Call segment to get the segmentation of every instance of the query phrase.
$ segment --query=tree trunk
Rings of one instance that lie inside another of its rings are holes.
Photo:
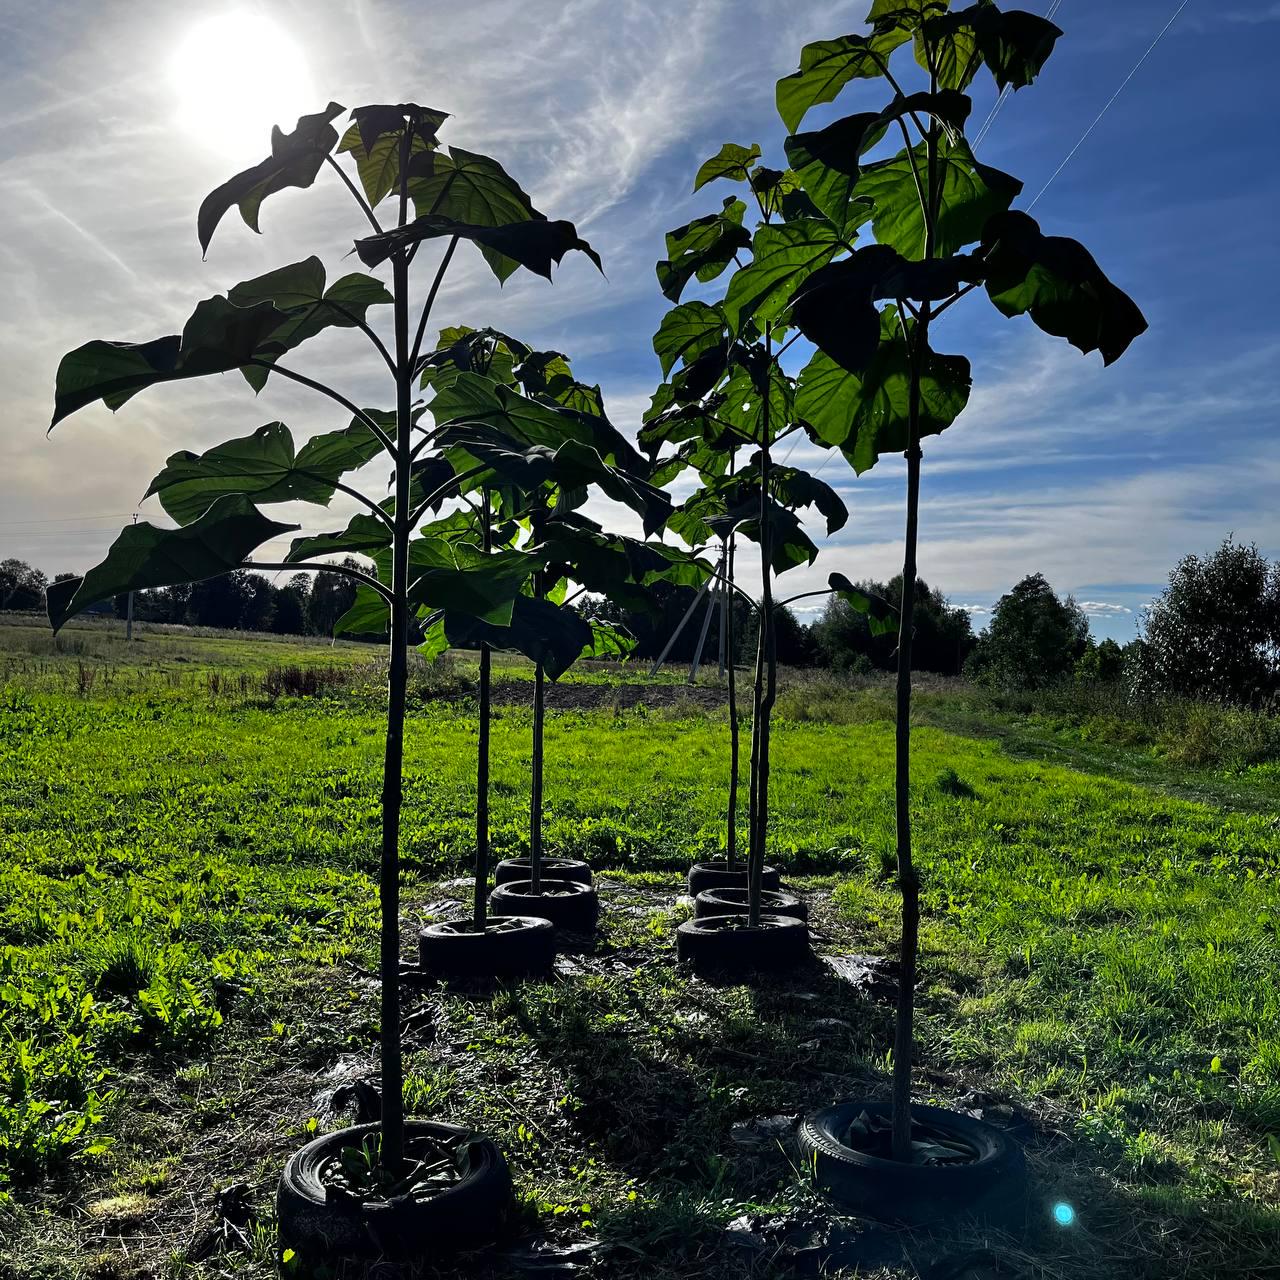
[[[533,894],[541,892],[542,832],[543,782],[543,749],[545,706],[545,679],[543,666],[541,662],[535,665],[533,725],[530,833],[531,884]]]
[[[382,1133],[382,1161],[385,1168],[395,1173],[403,1166],[404,1154],[403,1069],[400,1025],[399,860],[398,842],[403,789],[402,771],[407,672],[408,616],[408,546],[410,534],[411,371],[409,366],[408,263],[401,255],[393,262],[397,397],[395,494],[390,621],[387,727],[382,798],[382,829],[379,892],[381,922],[380,935]]]
[[[753,820],[752,853],[748,879],[748,921],[752,926],[760,923],[763,868],[766,860],[768,824],[768,793],[770,774],[771,711],[776,697],[776,650],[773,603],[769,506],[770,466],[767,390],[766,392],[761,468],[760,533],[762,590],[756,683],[764,685],[757,694],[757,720],[755,762],[755,812]]]
[[[473,925],[478,934],[485,930],[487,911],[487,884],[489,868],[489,782],[490,760],[491,678],[491,651],[488,644],[482,644],[480,649],[476,824],[476,844]],[[485,490],[482,504],[482,546],[487,555],[492,549],[491,522],[488,491]]]
[[[727,651],[728,705],[730,724],[730,775],[727,814],[727,835],[726,856],[728,870],[735,870],[737,865],[737,818],[740,763],[740,727],[738,719],[736,689],[736,656],[733,579],[733,570],[735,550],[734,536],[731,532],[728,539],[724,561],[726,579],[724,595],[726,612],[725,645]]]
[[[908,418],[907,483],[907,509],[897,671],[895,748],[895,804],[897,869],[902,901],[899,986],[893,1060],[893,1120],[892,1149],[894,1160],[909,1161],[911,1157],[911,1096],[914,1041],[913,1029],[919,922],[919,881],[913,862],[910,802],[910,763],[913,625],[916,591],[918,524],[921,459],[919,440],[920,374],[929,336],[927,304],[916,329],[911,355]]]
[[[922,301],[914,331],[909,329],[901,301],[898,317],[909,343],[909,367],[906,524],[897,670],[895,742],[895,809],[897,872],[902,901],[899,986],[894,1040],[891,1151],[895,1161],[911,1161],[911,1101],[914,1049],[914,1008],[919,926],[919,881],[913,862],[910,804],[911,668],[917,565],[918,520],[921,464],[920,435],[921,378],[928,351],[931,303]],[[937,181],[938,123],[932,119],[926,138],[926,177],[923,193],[924,261],[934,257],[937,208],[941,190]],[[930,91],[937,93],[937,73],[930,70]]]

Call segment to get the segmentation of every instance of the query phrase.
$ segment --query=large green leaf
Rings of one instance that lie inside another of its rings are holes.
[[[251,307],[266,301],[272,304],[286,317],[268,337],[270,344],[279,350],[261,357],[271,364],[282,354],[329,327],[352,327],[365,320],[370,306],[393,303],[393,297],[380,280],[360,273],[345,275],[326,290],[326,271],[319,258],[314,256],[234,286],[228,293],[229,301],[239,307]],[[262,390],[271,371],[259,365],[248,365],[241,371],[255,391]]]
[[[764,367],[767,372],[769,393],[767,411],[761,382],[754,371],[738,366],[723,388],[723,401],[715,412],[715,418],[733,429],[737,436],[758,445],[764,442],[767,417],[767,434],[771,442],[794,420],[794,390],[791,380],[775,361],[768,361]]]
[[[459,611],[446,611],[443,622],[448,644],[454,647],[471,649],[486,644],[495,649],[515,651],[542,665],[547,676],[554,681],[582,655],[594,651],[594,640],[591,626],[575,610],[528,596],[522,596],[515,600],[510,624],[505,626],[491,625]]]
[[[893,634],[899,627],[899,611],[891,604],[879,596],[851,582],[843,573],[831,573],[829,577],[829,586],[836,595],[858,612],[866,616],[871,634],[876,636]]]
[[[700,166],[696,174],[693,189],[694,193],[713,180],[724,178],[736,181],[745,181],[752,166],[761,154],[760,144],[754,143],[749,147],[725,142],[717,154],[706,161]]]
[[[183,525],[191,523],[224,493],[244,493],[260,505],[300,500],[327,506],[342,475],[367,463],[381,452],[382,444],[363,421],[355,418],[349,428],[320,435],[307,442],[296,454],[292,435],[282,422],[267,424],[250,435],[221,444],[201,455],[184,450],[170,456],[163,471],[153,480],[145,496],[158,495],[163,509]]]
[[[410,600],[415,606],[461,612],[502,627],[510,621],[514,604],[522,589],[542,562],[540,558],[520,551],[504,551],[487,554],[472,544],[454,538],[417,538],[410,546]]]
[[[387,524],[374,515],[362,512],[353,516],[344,530],[294,539],[285,560],[289,563],[303,562],[329,556],[356,554],[369,556],[391,545],[391,532]]]
[[[935,94],[923,92],[904,97],[898,95],[884,111],[849,115],[817,131],[793,135],[785,141],[786,155],[799,181],[821,212],[831,219],[840,235],[847,239],[872,215],[871,199],[856,190],[862,170],[861,157],[882,139],[887,128],[895,120],[912,113],[931,116],[955,134],[962,130],[971,108],[970,98],[960,93],[945,91]]]
[[[386,599],[367,585],[359,584],[353,602],[349,609],[334,622],[332,630],[334,636],[346,634],[369,636],[384,636],[389,627],[390,613]]]
[[[724,341],[726,334],[726,319],[720,309],[699,301],[693,301],[675,307],[665,315],[653,340],[653,347],[660,360],[663,376],[668,376],[678,360],[689,364],[705,351]]]
[[[278,126],[272,127],[271,156],[258,164],[238,174],[209,194],[202,203],[198,215],[198,234],[202,252],[206,252],[217,225],[232,206],[237,206],[246,225],[257,232],[260,205],[267,196],[289,187],[306,188],[311,186],[338,139],[338,133],[331,123],[345,108],[331,101],[325,111],[300,118],[294,131],[286,135]]]
[[[425,390],[430,387],[441,388],[452,383],[460,372],[475,372],[494,381],[512,385],[516,383],[515,368],[534,354],[528,345],[502,332],[489,328],[477,330],[464,326],[441,329],[437,349],[421,357],[415,372],[420,375],[420,386]]]
[[[492,250],[498,255],[496,260],[486,252],[486,257],[499,280],[504,280],[520,265],[550,280],[553,266],[570,250],[582,250],[602,272],[601,259],[588,242],[579,237],[573,223],[565,220],[551,221],[540,218],[497,226],[474,225],[455,221],[448,217],[434,214],[421,216],[403,227],[356,241],[356,252],[367,266],[376,266],[387,260],[392,254],[425,240],[455,236],[473,241],[485,250]]]
[[[545,218],[533,205],[529,196],[495,159],[451,146],[446,153],[433,151],[411,159],[409,188],[417,216],[443,217],[464,225],[491,228]],[[501,248],[477,239],[483,254],[499,280],[505,280],[516,268]]]
[[[648,611],[653,599],[645,588],[659,580],[687,586],[700,586],[710,571],[709,565],[676,548],[606,533],[591,521],[579,520],[571,523],[558,519],[552,523],[541,545],[548,558],[551,572],[569,577],[593,593],[603,595],[626,608]]]
[[[848,35],[836,39],[811,43],[802,48],[799,70],[777,82],[776,101],[779,114],[788,131],[793,133],[809,109],[815,105],[832,101],[849,81],[856,78],[874,78],[881,75],[891,53],[910,38],[909,33],[895,26],[868,36]]]
[[[976,255],[961,254],[942,259],[909,261],[888,245],[874,244],[816,271],[804,282],[792,300],[790,320],[814,344],[852,373],[860,373],[872,357],[880,338],[880,318],[873,303],[885,298],[937,301],[954,295],[964,283],[982,280],[983,264]]]
[[[1047,333],[1062,337],[1085,353],[1099,349],[1105,364],[1113,363],[1148,326],[1144,316],[1132,299],[1109,280],[1086,249],[1072,238],[1044,236],[1035,220],[1022,211],[1011,211],[989,220],[983,236],[987,292],[998,309],[1008,317],[1028,313],[1036,325]]]
[[[906,342],[900,331],[895,307],[881,312],[881,340],[861,377],[850,372],[819,350],[799,376],[795,411],[825,443],[840,446],[859,475],[874,465],[881,453],[906,450],[909,432],[910,359]],[[967,404],[971,383],[969,362],[963,357],[942,355],[929,350],[922,364],[919,410],[919,435],[923,437],[939,433],[951,424]]]
[[[83,576],[51,584],[47,591],[47,609],[54,631],[61,628],[67,620],[92,605],[125,592],[195,582],[236,569],[259,545],[297,529],[297,525],[276,523],[259,512],[243,494],[229,494],[217,500],[200,518],[185,527],[166,529],[144,522],[126,526],[112,545],[105,559]]]
[[[436,145],[436,132],[450,113],[410,104],[357,107],[352,112],[353,123],[344,135],[337,149],[339,154],[350,152],[356,164],[359,177],[369,203],[375,207],[399,185],[400,161],[404,131],[410,120],[413,125],[411,154],[433,150]]]
[[[440,215],[463,223],[494,227],[541,217],[528,195],[497,160],[453,146],[446,152],[433,152],[413,158],[410,165],[410,193],[417,215]]]
[[[1000,11],[991,0],[983,0],[965,9],[927,17],[916,41],[916,58],[922,67],[929,67],[928,44],[941,88],[963,89],[971,82],[980,64],[988,67],[999,89],[1029,86],[1051,54],[1061,30],[1046,18],[1021,10]]]
[[[55,405],[51,427],[80,408],[101,399],[114,411],[147,386],[238,369],[253,359],[279,353],[272,336],[286,317],[268,301],[249,308],[237,307],[220,294],[198,304],[182,333],[138,344],[94,340],[65,355],[60,362],[55,382]]]
[[[790,320],[809,341],[851,372],[861,372],[873,357],[880,339],[880,318],[874,305],[881,280],[900,260],[900,255],[887,245],[875,244],[854,252],[851,256],[831,264],[809,277],[791,300]]]
[[[672,516],[668,523],[669,529],[691,546],[704,545],[713,538],[722,539],[734,530],[753,541],[760,543],[760,474],[758,462],[734,475],[708,479]],[[770,544],[770,564],[776,574],[816,560],[818,547],[804,530],[796,513],[772,495],[766,502]]]
[[[965,139],[958,137],[953,140],[943,135],[938,142],[938,175],[940,190],[933,254],[941,258],[979,240],[988,218],[1007,209],[1022,189],[1021,181],[975,160]],[[912,169],[912,157],[921,183],[927,182],[926,142],[914,146],[910,157],[905,149],[890,159],[865,165],[857,187],[858,195],[870,198],[874,206],[873,229],[877,242],[890,245],[911,260],[924,257],[925,222]]]
[[[704,283],[717,278],[734,258],[738,251],[750,246],[751,234],[741,225],[747,206],[739,199],[731,197],[725,200],[723,212],[696,219],[666,235],[667,258],[657,263],[656,272],[663,295],[674,302],[678,301],[686,284],[693,277]]]
[[[770,471],[770,491],[781,504],[791,509],[814,507],[826,521],[826,531],[828,535],[834,534],[847,523],[849,513],[845,503],[834,489],[816,476],[801,469],[784,465],[775,465]],[[758,461],[755,465],[758,472]]]
[[[826,219],[804,219],[787,223],[761,225],[753,237],[753,261],[736,271],[731,279],[722,308],[733,331],[740,334],[751,319],[761,324],[776,319],[785,307],[798,286],[814,271],[830,261],[843,246],[835,230]]]
[[[438,426],[451,422],[484,424],[511,438],[532,445],[544,445],[557,448],[568,439],[594,448],[606,462],[643,476],[647,471],[644,460],[627,439],[606,418],[536,401],[474,373],[461,373],[452,384],[440,390],[428,407]]]

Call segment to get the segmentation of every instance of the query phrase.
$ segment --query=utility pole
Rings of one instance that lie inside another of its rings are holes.
[[[133,635],[134,597],[135,592],[131,589],[128,593],[126,615],[126,642],[132,641]],[[138,518],[138,513],[134,512],[132,519],[132,523],[136,525]]]

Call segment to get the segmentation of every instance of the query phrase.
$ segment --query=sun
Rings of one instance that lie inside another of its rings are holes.
[[[302,49],[282,28],[265,16],[242,10],[230,10],[201,20],[186,33],[169,63],[169,80],[175,96],[177,124],[217,150],[239,155],[262,149],[276,123],[289,131],[299,116],[313,110],[311,79]]]

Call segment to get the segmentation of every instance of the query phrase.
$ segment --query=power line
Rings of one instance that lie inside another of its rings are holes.
[[[1190,2],[1190,0],[1182,0],[1171,16],[1100,111],[1027,207],[1028,211],[1033,208],[1056,178],[1075,155],[1107,112]]]
[[[1005,102],[1013,91],[1012,85],[1006,85],[1000,92],[998,96],[979,129],[970,148],[976,153],[978,146],[983,142]],[[1063,0],[1053,0],[1044,16],[1047,21],[1051,21],[1060,7]]]
[[[133,513],[131,512],[108,513],[90,514],[52,518],[44,518],[7,521],[0,522],[0,527],[13,527],[25,525],[44,524],[77,524],[85,521],[113,519],[128,519]]]

